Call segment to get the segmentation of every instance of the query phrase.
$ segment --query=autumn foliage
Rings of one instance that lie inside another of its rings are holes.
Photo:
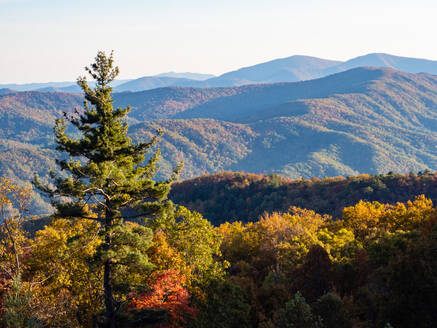
[[[240,221],[230,222],[215,227],[198,213],[173,205],[154,219],[143,222],[127,222],[125,234],[117,236],[117,249],[125,253],[133,231],[143,231],[134,235],[143,246],[142,257],[149,263],[146,270],[141,267],[125,266],[114,272],[114,279],[117,283],[117,328],[143,327],[192,328],[269,328],[273,327],[350,328],[392,327],[409,328],[435,327],[437,299],[433,291],[437,289],[437,209],[429,199],[422,195],[403,203],[390,204],[362,201],[344,208],[341,217],[322,215],[313,210],[291,207],[287,211],[264,213],[258,221],[245,223]],[[103,270],[100,265],[101,225],[94,220],[53,218],[40,230],[27,232],[21,224],[29,219],[13,209],[20,204],[12,202],[21,190],[8,182],[3,194],[4,220],[0,227],[3,237],[0,241],[0,309],[3,327],[91,328],[98,325],[104,305],[102,301]]]
[[[155,181],[161,151],[154,146],[161,135],[133,134],[151,142],[133,143],[128,135],[127,114],[129,108],[114,108],[110,84],[118,74],[118,68],[113,66],[113,57],[99,52],[89,72],[98,85],[91,90],[84,77],[77,79],[85,94],[84,111],[65,115],[66,121],[58,120],[55,129],[56,148],[67,153],[56,161],[65,174],[50,173],[52,185],[35,177],[33,183],[50,198],[57,211],[47,218],[34,218],[29,212],[32,190],[0,177],[0,328],[292,328],[424,328],[437,327],[437,209],[433,204],[437,175],[426,172],[420,174],[301,179],[291,181],[274,174],[269,176],[228,173],[207,178],[184,183],[175,189],[181,200],[199,210],[195,212],[166,199],[181,167],[175,169],[171,179]],[[205,143],[208,153],[215,154],[223,147],[237,155],[250,152],[249,148],[236,148],[228,138],[216,143]],[[362,160],[364,152],[354,146],[347,155]],[[80,133],[68,136],[67,121],[76,127]],[[314,156],[333,163],[327,153],[314,152]],[[265,140],[261,143],[270,148],[273,141]],[[296,156],[291,146],[287,155]],[[188,133],[195,134],[196,129],[187,129]],[[204,128],[215,125],[209,122]],[[180,128],[185,129],[180,119]]]
[[[129,304],[129,309],[166,309],[168,312],[168,323],[161,327],[174,328],[178,328],[183,327],[187,324],[187,320],[193,319],[196,315],[198,310],[190,305],[190,296],[187,290],[184,286],[185,278],[179,271],[173,270],[156,273],[152,278],[149,279],[149,291],[135,295],[132,295],[132,298]]]

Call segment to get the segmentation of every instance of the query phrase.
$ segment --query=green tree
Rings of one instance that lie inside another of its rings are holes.
[[[345,310],[343,302],[336,294],[331,293],[327,293],[318,299],[313,306],[313,312],[322,319],[324,327],[329,328],[352,328],[352,324]]]
[[[174,170],[174,174],[169,180],[156,182],[153,179],[157,170],[157,163],[160,157],[159,149],[152,153],[152,149],[162,132],[158,132],[149,142],[134,143],[127,135],[128,126],[125,118],[130,108],[113,108],[110,83],[119,75],[119,69],[113,64],[113,52],[109,57],[103,52],[98,52],[94,63],[85,69],[97,83],[93,90],[88,85],[86,77],[78,77],[78,84],[85,94],[84,109],[71,114],[64,113],[64,118],[57,120],[54,130],[57,149],[71,156],[67,159],[57,159],[57,164],[66,174],[62,176],[51,173],[54,183],[54,187],[44,185],[37,179],[33,182],[40,190],[47,193],[57,210],[57,216],[67,218],[90,218],[99,221],[102,225],[103,242],[99,253],[104,271],[103,281],[105,310],[103,327],[116,327],[116,313],[117,303],[114,297],[114,274],[118,271],[120,266],[133,267],[140,271],[151,267],[144,249],[147,243],[142,242],[142,236],[149,233],[140,228],[125,230],[124,219],[130,218],[124,213],[135,213],[131,217],[144,217],[153,215],[166,209],[166,198],[172,182],[178,174],[180,167]],[[77,137],[71,137],[66,133],[67,122],[71,123],[78,131]]]
[[[203,283],[207,280],[212,279],[216,279],[222,277],[227,263],[221,260],[220,246],[222,238],[209,221],[203,218],[200,213],[190,211],[186,208],[181,206],[175,206],[174,211],[169,211],[163,215],[149,223],[149,227],[153,229],[156,233],[162,232],[166,236],[166,240],[178,255],[172,253],[172,260],[178,257],[182,258],[184,263],[179,269],[186,274],[190,283]],[[152,254],[152,258],[157,257]],[[167,270],[172,268],[168,266]]]
[[[220,279],[210,279],[207,284],[201,288],[205,295],[194,300],[194,306],[200,310],[195,319],[191,321],[187,327],[200,328],[206,327],[213,328],[247,328],[252,327],[250,319],[251,308],[245,297],[244,291],[239,287],[226,280]]]
[[[11,289],[5,298],[4,303],[5,310],[2,316],[2,323],[4,327],[11,328],[15,327],[26,328],[37,328],[42,326],[35,315],[35,310],[33,306],[34,301],[33,296],[29,288],[22,283],[20,275],[18,275],[13,278]]]
[[[275,327],[280,328],[322,328],[323,326],[320,318],[314,315],[310,306],[306,301],[299,292],[295,294],[293,299],[286,303],[285,308],[280,310],[279,314],[275,320]]]

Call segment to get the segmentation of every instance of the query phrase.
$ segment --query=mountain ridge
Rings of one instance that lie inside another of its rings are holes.
[[[358,67],[387,67],[410,73],[422,73],[437,74],[437,61],[418,58],[397,56],[384,53],[371,53],[343,61],[331,60],[308,56],[298,55],[275,59],[265,62],[245,67],[216,76],[208,74],[167,72],[151,76],[145,76],[135,79],[114,82],[114,92],[130,91],[134,92],[169,86],[206,88],[211,87],[229,87],[261,83],[294,82],[314,79],[324,77]],[[19,91],[26,91],[47,88],[55,88],[49,91],[70,92],[80,93],[79,87],[71,82],[56,82],[24,85],[0,84],[0,88],[9,88]]]
[[[132,106],[128,117],[130,137],[137,141],[147,141],[158,129],[164,132],[160,145],[163,156],[159,176],[166,177],[174,166],[182,160],[186,163],[181,177],[185,178],[228,170],[267,174],[276,173],[291,178],[305,178],[343,175],[348,176],[363,173],[373,174],[430,170],[437,170],[437,76],[426,74],[410,74],[387,68],[360,67],[311,81],[248,85],[237,87],[205,88],[168,87],[144,91],[113,94],[115,106]],[[2,146],[0,156],[0,174],[25,182],[36,167],[45,168],[52,160],[54,149],[52,126],[55,118],[60,117],[63,111],[72,112],[84,102],[82,96],[76,94],[29,91],[0,95],[0,139]],[[48,173],[46,168],[38,174],[44,177]],[[40,165],[35,164],[45,158],[46,162]]]

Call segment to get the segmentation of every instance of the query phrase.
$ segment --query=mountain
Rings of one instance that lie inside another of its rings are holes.
[[[202,81],[206,80],[215,76],[210,74],[190,73],[189,72],[185,73],[167,72],[169,73],[163,73],[153,76],[145,76],[137,79],[131,80],[125,83],[121,84],[114,88],[114,92],[124,92],[128,91],[132,92],[149,90],[157,88],[173,86],[203,86]]]
[[[423,59],[403,57],[380,53],[374,53],[354,58],[344,62],[324,59],[313,57],[297,55],[285,58],[277,59],[232,71],[221,75],[200,81],[193,81],[194,79],[171,81],[155,85],[158,87],[169,86],[206,87],[226,87],[239,86],[251,84],[260,84],[282,82],[294,82],[314,79],[360,67],[386,67],[409,73],[418,73],[423,72],[431,74],[437,74],[437,61]],[[189,77],[181,75],[172,75],[172,77]],[[135,90],[145,90],[138,86]],[[151,89],[152,85],[146,86]]]
[[[214,77],[214,75],[210,74],[195,73],[185,72],[181,73],[175,72],[165,72],[167,73],[162,73],[154,76],[157,77],[164,77],[181,78],[193,80],[197,80],[201,81],[209,79]]]
[[[17,84],[0,84],[0,88],[6,88],[11,89],[17,91],[33,91],[39,89],[54,87],[52,88],[58,88],[70,86],[71,85],[76,83],[74,82],[48,82],[46,83],[39,83]]]
[[[291,83],[258,84],[248,85],[232,88],[233,93],[229,92],[229,96],[214,99],[197,106],[188,109],[178,114],[175,118],[212,118],[237,122],[251,120],[265,119],[270,117],[285,116],[294,116],[300,114],[308,108],[296,100],[319,98],[324,98],[338,94],[347,94],[359,92],[366,92],[363,86],[381,78],[384,74],[384,70],[364,69],[355,69],[347,72],[336,74],[323,78],[313,80]]]
[[[0,91],[0,95],[11,94],[9,93],[14,93],[17,92],[11,89],[5,88],[1,88]]]
[[[138,92],[115,93],[113,97],[117,106],[124,107],[131,105],[130,118],[140,121],[155,119],[171,118],[180,113],[197,107],[207,103],[215,99],[220,99],[233,95],[237,92],[238,88],[197,88],[175,87],[168,87],[164,88],[160,88]]]
[[[297,55],[273,60],[225,73],[217,77],[210,74],[169,72],[151,76],[146,76],[132,80],[117,80],[112,83],[115,92],[136,92],[171,86],[204,88],[219,87],[231,87],[252,84],[261,84],[283,82],[295,82],[315,79],[360,67],[386,67],[409,73],[422,73],[437,74],[437,61],[396,56],[382,53],[373,53],[351,59],[344,62],[324,59],[314,57]],[[18,91],[66,92],[81,93],[80,89],[75,82],[51,82],[47,83],[17,84],[0,84],[0,88],[7,88]]]
[[[63,111],[72,113],[75,108],[83,105],[83,99],[81,96],[67,93],[54,93],[46,92],[29,91],[25,92],[17,92],[0,96],[0,138],[25,143],[40,145],[45,145],[52,142],[53,138],[52,133],[52,129],[55,119],[61,116]]]
[[[35,173],[40,174],[47,182],[50,168],[56,168],[55,159],[57,155],[53,145],[53,125],[56,118],[60,117],[63,111],[72,112],[74,108],[82,105],[83,101],[82,96],[65,93],[54,93],[27,91],[0,95],[0,176],[6,176],[20,183],[29,183]],[[46,201],[37,193],[33,193],[32,208],[38,213],[47,213],[51,208]]]
[[[204,81],[204,85],[210,87],[235,86],[248,84],[259,83],[292,82],[317,78],[325,75],[325,70],[333,66],[340,64],[341,62],[305,56],[296,56],[278,59],[232,71],[211,79]]]
[[[437,61],[433,61],[424,59],[402,57],[381,53],[373,53],[351,59],[345,62],[329,60],[314,57],[302,56],[295,56],[279,59],[239,69],[204,81],[203,86],[210,87],[233,86],[257,83],[291,82],[315,79],[355,68],[368,66],[377,67],[386,67],[409,73],[418,73],[423,72],[431,74],[437,74]]]
[[[128,120],[130,125],[129,133],[134,140],[147,140],[158,128],[164,132],[160,145],[163,156],[160,173],[161,177],[167,176],[173,167],[183,159],[185,165],[181,178],[229,170],[281,174],[289,178],[305,178],[343,175],[348,176],[363,173],[378,174],[390,171],[399,172],[437,170],[437,77],[429,74],[410,74],[387,68],[362,67],[314,80],[289,83],[260,84],[223,88],[194,88],[170,87],[138,92],[114,93],[115,106],[132,105]],[[0,175],[7,175],[24,182],[30,178],[35,170],[44,177],[48,175],[47,165],[51,165],[54,156],[52,128],[54,119],[64,111],[71,112],[82,104],[82,96],[68,93],[17,92],[0,96],[0,140],[2,148],[0,155]]]
[[[131,106],[130,117],[139,121],[154,119],[179,118],[185,119],[198,118],[211,118],[236,122],[247,120],[257,120],[250,117],[256,114],[261,118],[280,116],[288,116],[290,110],[295,111],[304,110],[302,106],[298,109],[299,103],[290,104],[289,102],[301,99],[318,98],[326,97],[335,94],[356,92],[367,81],[378,78],[383,72],[379,70],[365,69],[335,75],[321,79],[294,83],[257,84],[235,87],[201,88],[168,87],[132,93],[117,93],[113,95],[117,106]]]
[[[133,92],[153,89],[162,87],[173,86],[202,86],[202,81],[214,77],[214,75],[209,74],[168,72],[152,76],[147,76],[136,79],[132,79],[116,80],[111,83],[115,92],[123,92],[128,91]],[[80,87],[74,82],[50,82],[46,83],[14,84],[0,84],[0,89],[8,89],[16,91],[29,91],[52,92],[58,92],[81,93]],[[94,86],[94,81],[89,81],[90,86]]]
[[[288,82],[292,82],[316,78],[324,76],[324,71],[328,68],[340,64],[340,62],[305,56],[291,56],[243,68],[215,77],[205,78],[207,75],[200,75],[204,78],[199,78],[191,73],[164,73],[156,76],[144,77],[127,83],[118,87],[115,91],[119,92],[128,91],[138,91],[169,86],[202,87],[228,87],[260,83]]]
[[[189,79],[176,77],[156,76],[147,76],[145,77],[139,78],[122,84],[113,89],[116,92],[123,92],[128,91],[133,92],[153,89],[163,87],[174,86],[191,85],[199,83],[197,80],[193,80]]]
[[[74,87],[75,86],[71,86],[67,87],[58,88],[52,87],[48,87],[40,88],[33,91],[46,92],[52,93],[59,92],[67,92],[63,90],[69,90],[69,89]],[[73,92],[73,93],[77,93],[78,92],[74,92],[75,90]]]
[[[383,68],[359,68],[317,80],[294,83],[284,83],[269,85],[256,85],[231,88],[227,95],[214,98],[198,104],[186,104],[183,110],[180,102],[174,107],[180,109],[175,115],[170,101],[168,109],[170,119],[139,123],[131,129],[133,136],[148,135],[158,127],[164,130],[163,148],[164,158],[171,161],[165,167],[173,165],[180,159],[186,160],[189,176],[223,170],[258,172],[275,172],[294,178],[299,177],[349,175],[361,173],[384,173],[390,171],[407,172],[411,170],[437,169],[437,77],[426,74],[410,74]],[[134,108],[131,114],[135,119],[142,112],[141,108]],[[225,139],[223,133],[209,131],[230,131]],[[160,92],[174,92],[173,87]],[[151,106],[147,109],[152,111],[158,106]],[[197,160],[203,156],[209,160]]]
[[[76,82],[70,81],[65,82],[52,82],[40,83],[18,84],[0,84],[0,89],[5,88],[10,89],[16,91],[30,91],[53,92],[68,92],[77,93],[81,92],[80,88],[77,86]],[[112,82],[113,87],[116,87],[121,84],[131,81],[127,79],[122,80],[116,80]],[[94,86],[94,81],[89,81],[90,86]]]
[[[374,53],[354,58],[335,66],[327,68],[324,72],[324,75],[327,75],[344,71],[354,68],[367,66],[378,67],[386,67],[409,73],[419,73],[423,72],[431,74],[437,75],[437,61],[423,59],[403,57],[380,53]]]

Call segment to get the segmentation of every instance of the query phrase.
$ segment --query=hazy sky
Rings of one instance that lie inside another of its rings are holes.
[[[27,0],[0,0],[0,83],[19,83],[75,80],[77,76],[83,74],[83,66],[90,63],[98,50],[115,50],[116,60],[121,70],[121,78],[131,78],[171,71],[220,74],[243,66],[247,66],[273,59],[298,54],[342,60],[372,52],[383,52],[405,56],[425,58],[437,60],[437,0],[271,0],[266,1],[248,0]]]

